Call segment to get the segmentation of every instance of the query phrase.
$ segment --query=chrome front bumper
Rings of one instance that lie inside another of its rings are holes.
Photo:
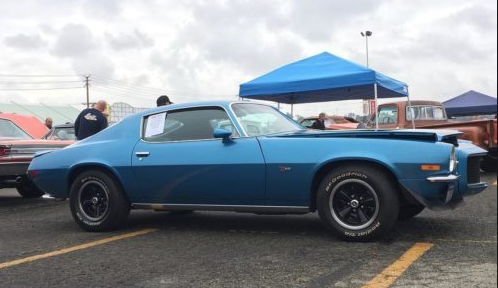
[[[437,176],[429,177],[426,179],[430,182],[435,183],[448,183],[457,181],[460,177],[460,175],[456,175],[450,174],[451,175],[443,176]]]

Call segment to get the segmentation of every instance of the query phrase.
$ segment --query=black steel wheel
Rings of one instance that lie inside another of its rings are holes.
[[[360,230],[372,224],[379,212],[379,201],[376,193],[370,185],[364,181],[359,179],[349,179],[340,183],[334,187],[329,198],[329,204],[333,218],[343,227],[347,229]]]
[[[79,226],[88,231],[109,231],[117,229],[125,223],[130,212],[131,207],[120,186],[116,179],[111,175],[99,170],[92,170],[81,173],[72,183],[70,195],[70,206],[73,217]]]
[[[103,219],[107,214],[109,210],[109,197],[107,189],[102,182],[95,180],[89,180],[79,187],[78,194],[78,198],[79,208],[81,212],[87,218],[93,221],[98,221]]]
[[[394,225],[398,217],[399,209],[399,201],[394,179],[381,169],[373,166],[358,164],[349,164],[335,169],[328,173],[323,179],[317,191],[317,208],[321,219],[327,228],[336,236],[347,241],[369,241],[378,239],[388,233]]]

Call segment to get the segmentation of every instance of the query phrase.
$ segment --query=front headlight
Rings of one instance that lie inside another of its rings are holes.
[[[455,171],[458,164],[458,162],[456,156],[456,151],[455,147],[452,147],[452,149],[450,155],[449,172],[451,173]]]

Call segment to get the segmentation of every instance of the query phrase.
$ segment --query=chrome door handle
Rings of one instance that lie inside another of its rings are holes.
[[[150,152],[137,152],[135,153],[137,157],[146,157],[150,155]]]

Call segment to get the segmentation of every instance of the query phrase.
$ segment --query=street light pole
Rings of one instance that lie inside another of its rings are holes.
[[[366,31],[364,32],[360,32],[361,36],[365,37],[366,41],[366,66],[369,67],[369,54],[368,41],[368,37],[372,36],[373,33],[370,31]]]
[[[360,33],[362,37],[365,37],[366,41],[366,66],[369,67],[369,52],[368,41],[368,37],[372,36],[373,33],[371,31],[367,31],[363,32],[364,31],[360,32]],[[377,86],[375,83],[374,88],[375,100],[375,111],[377,111]],[[367,100],[368,106],[368,111],[367,115],[372,115],[371,106],[371,104],[372,100]],[[376,122],[376,129],[378,129],[378,125],[377,122]],[[377,119],[379,117],[376,117],[376,120],[377,121],[379,121]]]

